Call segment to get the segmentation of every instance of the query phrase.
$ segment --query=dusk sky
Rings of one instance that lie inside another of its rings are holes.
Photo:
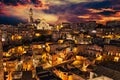
[[[57,24],[55,23],[68,22],[73,22],[90,21],[97,21],[99,23],[103,23],[103,24],[107,21],[116,20],[120,20],[120,0],[0,0],[0,24],[16,24],[22,22],[27,22],[29,18],[29,9],[32,8],[33,10],[33,15],[34,19],[45,19],[48,23]]]

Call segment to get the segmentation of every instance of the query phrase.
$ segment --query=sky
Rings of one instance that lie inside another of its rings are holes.
[[[120,20],[120,0],[0,0],[0,24],[17,24],[21,22],[28,22],[29,20],[29,9],[32,8],[33,10],[33,16],[34,20],[37,19],[45,19],[47,23],[56,24],[63,22],[71,22],[76,23],[86,21],[97,21],[95,22],[104,24],[108,21],[116,20]]]

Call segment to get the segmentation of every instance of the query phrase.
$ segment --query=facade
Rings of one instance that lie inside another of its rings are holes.
[[[113,26],[105,26],[101,27],[97,27],[96,30],[96,36],[103,38],[115,39],[119,39],[120,37],[120,29],[117,25],[117,27]]]
[[[104,51],[107,55],[112,56],[114,56],[114,60],[116,56],[117,60],[118,61],[119,61],[120,55],[120,46],[110,45],[105,45],[104,47]]]
[[[40,30],[51,30],[52,28],[52,26],[49,26],[49,24],[45,22],[44,18],[43,21],[41,18],[40,23],[36,24],[37,29]]]

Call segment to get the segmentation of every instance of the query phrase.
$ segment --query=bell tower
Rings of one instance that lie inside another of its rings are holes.
[[[29,10],[29,22],[32,23],[33,23],[33,9],[31,7]]]

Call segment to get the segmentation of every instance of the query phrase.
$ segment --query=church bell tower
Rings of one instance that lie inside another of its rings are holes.
[[[31,7],[29,10],[29,22],[32,23],[33,23],[33,11]]]

